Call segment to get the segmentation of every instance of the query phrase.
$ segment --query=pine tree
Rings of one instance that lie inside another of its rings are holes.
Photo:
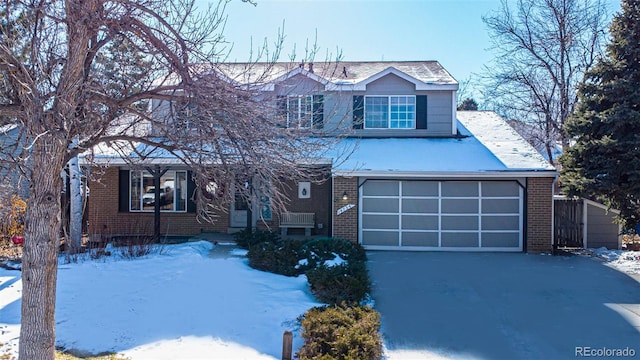
[[[566,132],[576,143],[560,158],[563,168],[561,180],[563,188],[568,194],[594,198],[604,201],[608,206],[621,210],[620,220],[626,228],[633,228],[640,220],[640,7],[640,0],[623,0],[620,13],[615,16],[610,27],[611,38],[606,55],[585,75],[585,79],[579,88],[579,102],[575,112],[566,125]]]
[[[457,108],[457,110],[466,110],[477,111],[478,109],[478,105],[476,101],[472,98],[465,98],[460,104]]]

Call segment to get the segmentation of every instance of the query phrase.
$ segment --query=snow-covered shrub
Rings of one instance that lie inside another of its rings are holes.
[[[322,265],[308,270],[306,273],[310,286],[312,292],[319,301],[330,304],[338,304],[342,303],[353,304],[357,304],[364,300],[370,289],[370,282],[365,262],[353,260],[336,266],[330,266]]]
[[[367,359],[376,360],[382,358],[382,340],[379,332],[380,324],[380,314],[369,307],[356,306],[352,307],[345,306],[315,307],[306,312],[301,320],[302,330],[302,336],[305,342],[296,355],[300,360],[315,359],[329,360],[334,359]]]
[[[366,254],[364,248],[360,245],[347,240],[335,238],[321,238],[319,239],[314,239],[306,242],[303,248],[304,253],[303,256],[307,259],[308,268],[314,268],[334,259],[338,257],[348,262],[357,261],[366,261]]]
[[[267,241],[258,243],[250,247],[247,256],[249,259],[249,265],[254,268],[260,270],[288,276],[296,276],[303,273],[304,269],[299,266],[302,251],[303,241],[287,239],[274,242]]]

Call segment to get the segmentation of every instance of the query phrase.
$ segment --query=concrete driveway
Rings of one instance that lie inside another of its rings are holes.
[[[576,351],[588,352],[620,349],[635,352],[635,358],[640,358],[640,282],[592,258],[500,253],[463,253],[370,251],[368,265],[373,285],[372,294],[376,309],[382,314],[382,330],[386,345],[391,352],[414,354],[389,358],[425,358],[429,354],[449,358],[511,359],[576,359]]]

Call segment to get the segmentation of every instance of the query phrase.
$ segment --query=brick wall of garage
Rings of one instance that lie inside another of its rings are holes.
[[[345,239],[354,242],[358,241],[358,177],[333,177],[333,206],[332,210],[333,222],[333,237]],[[352,203],[355,206],[339,215],[337,215],[337,211],[341,208]],[[349,195],[347,200],[343,200],[342,197],[345,192]]]
[[[553,201],[553,182],[554,178],[537,178],[527,178],[527,218],[526,251],[529,253],[544,253],[552,251]]]
[[[153,213],[123,212],[119,212],[118,199],[119,194],[118,183],[119,170],[116,166],[91,171],[97,177],[90,182],[90,194],[87,218],[88,222],[88,233],[92,235],[125,234],[153,234]],[[214,224],[197,220],[195,213],[179,213],[161,212],[161,233],[172,235],[193,235],[203,232],[227,232],[229,221],[228,213],[220,213]]]

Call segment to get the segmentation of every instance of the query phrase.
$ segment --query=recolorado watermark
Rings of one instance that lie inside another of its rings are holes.
[[[575,356],[578,357],[634,357],[636,354],[636,349],[628,347],[624,348],[613,348],[601,347],[597,348],[585,346],[575,346]]]

